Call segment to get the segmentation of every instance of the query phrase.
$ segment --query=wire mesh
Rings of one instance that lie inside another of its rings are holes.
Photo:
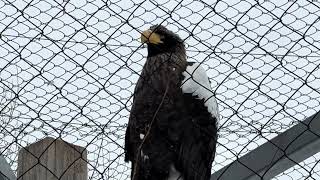
[[[188,60],[202,63],[207,72],[218,101],[221,117],[216,157],[213,166],[213,173],[244,155],[320,110],[320,71],[319,67],[320,61],[320,2],[313,0],[280,1],[274,0],[262,1],[246,0],[196,1],[188,0],[159,2],[151,0],[113,0],[109,1],[95,0],[45,0],[1,0],[0,5],[0,119],[0,145],[1,153],[9,163],[13,170],[17,170],[17,153],[19,149],[46,137],[61,138],[69,142],[86,148],[88,152],[89,179],[128,179],[130,174],[129,164],[125,164],[123,150],[125,129],[132,103],[132,93],[147,56],[146,50],[137,39],[142,31],[155,24],[161,24],[178,34],[185,40]],[[319,179],[319,164],[320,156],[317,154],[273,178],[276,179]]]

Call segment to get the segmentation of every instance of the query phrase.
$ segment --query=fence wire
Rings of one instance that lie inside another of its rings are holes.
[[[129,164],[124,163],[124,135],[132,102],[132,93],[147,56],[146,50],[138,40],[141,31],[155,24],[161,24],[178,34],[185,40],[188,60],[202,63],[207,72],[218,101],[221,117],[216,157],[212,168],[215,172],[239,158],[320,110],[320,20],[320,2],[313,0],[305,1],[301,0],[291,1],[268,0],[263,1],[245,0],[196,1],[188,0],[175,1],[135,0],[113,0],[109,1],[97,0],[0,0],[0,154],[6,158],[13,170],[17,171],[18,150],[48,136],[58,138],[86,148],[88,152],[89,179],[125,180],[131,176]],[[320,179],[319,153],[274,177],[274,179]]]

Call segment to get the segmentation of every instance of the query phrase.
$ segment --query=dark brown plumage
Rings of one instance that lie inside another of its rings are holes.
[[[205,105],[205,100],[197,97],[190,93],[183,93],[181,86],[184,78],[183,74],[188,66],[193,64],[186,61],[186,54],[183,42],[177,35],[162,26],[152,26],[147,34],[149,37],[143,37],[148,47],[148,57],[136,86],[134,93],[133,105],[131,111],[125,139],[125,161],[132,161],[132,170],[131,179],[136,180],[173,180],[172,178],[183,180],[209,180],[211,173],[211,167],[215,152],[217,133],[216,120]],[[150,40],[151,32],[157,35],[154,41]]]

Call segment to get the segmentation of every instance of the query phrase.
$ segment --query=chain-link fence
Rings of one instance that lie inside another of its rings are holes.
[[[86,148],[88,152],[89,179],[125,180],[129,178],[130,172],[129,164],[124,163],[124,136],[132,101],[132,93],[148,53],[138,40],[141,31],[155,24],[161,24],[178,34],[185,40],[188,60],[201,62],[208,74],[218,102],[221,116],[216,157],[213,166],[213,173],[320,110],[320,50],[320,2],[313,0],[284,1],[280,0],[256,1],[252,0],[196,1],[189,0],[173,1],[138,0],[114,0],[110,1],[92,0],[88,1],[80,0],[0,0],[0,152],[10,164],[13,170],[17,169],[17,153],[19,149],[48,136],[56,138],[60,137],[64,140]],[[275,177],[275,179],[320,179],[320,154],[318,153]]]

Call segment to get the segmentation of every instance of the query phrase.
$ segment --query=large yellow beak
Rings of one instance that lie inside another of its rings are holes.
[[[156,44],[163,43],[163,41],[161,41],[161,39],[160,35],[156,33],[151,31],[152,30],[145,30],[147,31],[143,31],[141,35],[141,42],[144,43],[149,43]]]

